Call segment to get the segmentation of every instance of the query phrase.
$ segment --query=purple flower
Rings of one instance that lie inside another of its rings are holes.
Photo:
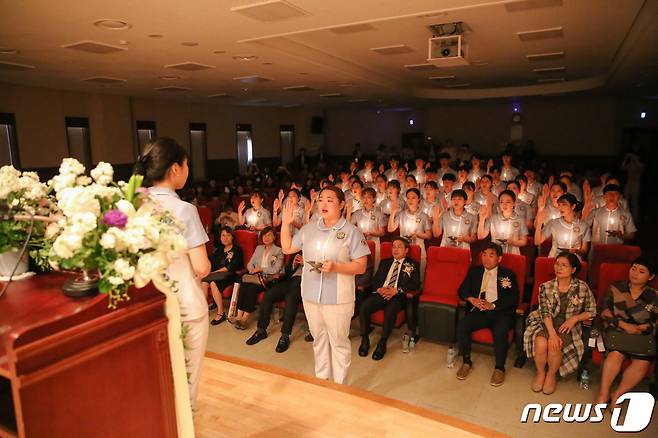
[[[125,227],[128,221],[128,216],[121,211],[117,209],[113,209],[106,212],[103,217],[103,221],[106,225],[116,227],[121,229]]]

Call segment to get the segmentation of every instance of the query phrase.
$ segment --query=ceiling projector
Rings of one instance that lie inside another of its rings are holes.
[[[429,52],[427,61],[437,67],[453,67],[469,65],[467,57],[467,46],[463,40],[463,35],[451,35],[447,36],[435,36],[429,39]]]

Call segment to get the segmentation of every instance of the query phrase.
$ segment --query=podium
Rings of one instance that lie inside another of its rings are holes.
[[[177,433],[173,380],[169,353],[165,297],[151,285],[130,291],[131,299],[114,310],[107,309],[107,295],[75,299],[62,295],[61,286],[69,277],[61,274],[44,274],[11,284],[4,296],[0,297],[0,437],[81,437],[176,437]]]

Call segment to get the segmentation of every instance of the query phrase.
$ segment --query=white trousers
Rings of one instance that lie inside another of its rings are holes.
[[[334,305],[304,301],[303,304],[310,331],[314,339],[313,345],[315,364],[315,376],[322,379],[332,378],[335,383],[343,384],[351,363],[351,344],[349,337],[350,325],[354,310],[354,302]]]
[[[206,350],[209,326],[208,316],[207,314],[198,319],[182,321],[183,329],[183,333],[185,333],[184,346],[184,350],[188,375],[188,382],[190,397],[190,401],[193,408],[196,408],[196,401],[198,393],[198,389],[202,368],[202,363]]]

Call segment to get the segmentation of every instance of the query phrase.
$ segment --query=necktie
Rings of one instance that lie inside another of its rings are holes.
[[[484,299],[486,295],[486,293],[488,286],[490,271],[489,271],[485,269],[485,270],[482,282],[480,295],[479,297],[480,299]]]
[[[393,267],[393,271],[389,281],[388,282],[387,287],[395,287],[396,281],[397,281],[399,268],[400,263],[397,259],[394,263]]]

